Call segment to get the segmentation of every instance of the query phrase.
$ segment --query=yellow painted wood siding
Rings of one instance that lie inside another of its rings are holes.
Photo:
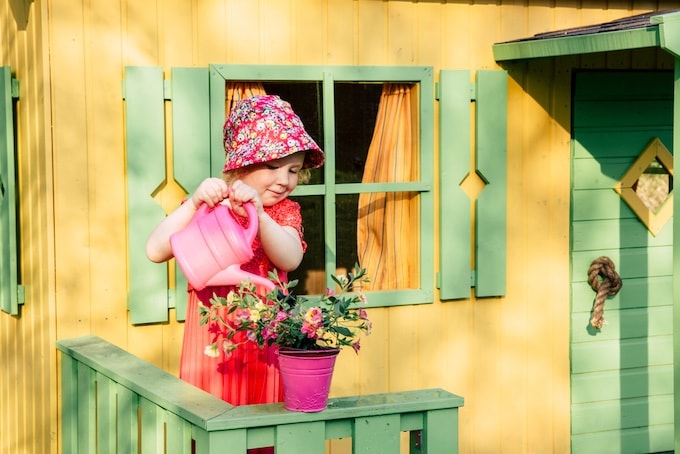
[[[606,21],[647,11],[647,1],[614,5],[606,1],[561,3],[559,7],[441,1],[308,0],[238,0],[141,2],[137,1],[11,0],[0,4],[1,64],[11,66],[21,85],[18,125],[22,284],[26,286],[26,302],[18,318],[0,314],[0,452],[57,452],[59,444],[57,357],[54,340],[94,333],[172,373],[177,373],[183,326],[177,323],[131,326],[126,309],[126,218],[124,125],[121,83],[125,66],[160,65],[167,74],[174,66],[206,66],[211,63],[351,65],[424,65],[439,69],[497,69],[490,50],[493,43],[524,37],[539,32]],[[652,50],[539,61],[510,67],[508,145],[508,258],[507,297],[439,302],[429,305],[371,310],[376,329],[357,357],[347,352],[340,356],[332,393],[336,395],[441,387],[466,397],[460,416],[460,452],[569,452],[569,149],[571,64],[589,68],[656,68],[668,62]],[[29,7],[27,23],[17,23],[13,11]],[[676,5],[670,2],[655,3],[659,10]]]

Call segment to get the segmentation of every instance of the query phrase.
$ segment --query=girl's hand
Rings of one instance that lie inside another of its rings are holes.
[[[260,216],[263,212],[263,204],[259,193],[255,189],[244,183],[240,180],[235,180],[230,189],[229,196],[229,200],[233,211],[240,216],[247,217],[247,213],[243,207],[243,204],[250,202],[255,206],[258,216]]]
[[[201,183],[191,196],[191,200],[195,208],[199,207],[201,203],[206,203],[209,207],[213,207],[221,202],[229,196],[229,188],[223,180],[219,178],[207,178]]]

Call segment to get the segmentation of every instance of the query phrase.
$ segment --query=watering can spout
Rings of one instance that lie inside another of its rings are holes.
[[[267,293],[271,291],[275,288],[275,284],[271,281],[258,275],[242,270],[238,264],[234,264],[219,272],[206,283],[206,286],[222,286],[237,285],[244,281],[248,280],[254,284],[266,288]]]

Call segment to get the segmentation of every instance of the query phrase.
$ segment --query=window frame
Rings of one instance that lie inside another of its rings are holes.
[[[292,196],[324,196],[324,229],[326,286],[333,287],[330,276],[336,270],[336,221],[335,204],[336,196],[372,192],[417,192],[419,196],[420,215],[419,276],[419,288],[381,291],[371,291],[368,300],[368,307],[381,307],[433,303],[435,283],[434,266],[434,238],[435,234],[434,207],[434,80],[432,67],[410,66],[310,66],[288,65],[239,65],[224,64],[209,66],[210,88],[210,167],[212,176],[221,176],[224,159],[224,152],[222,140],[224,120],[225,82],[230,80],[322,82],[322,89],[324,142],[322,146],[326,154],[326,162],[323,168],[325,183],[298,186]],[[357,82],[414,83],[418,85],[419,150],[420,180],[412,182],[370,183],[335,183],[334,82]]]

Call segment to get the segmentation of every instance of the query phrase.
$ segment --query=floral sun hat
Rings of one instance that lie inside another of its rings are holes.
[[[224,146],[226,154],[226,160],[223,171],[227,171],[255,164],[262,163],[282,158],[301,151],[306,151],[303,168],[317,168],[324,164],[324,154],[320,148],[305,130],[302,122],[289,103],[274,95],[261,95],[244,99],[238,102],[232,109],[224,126]]]

